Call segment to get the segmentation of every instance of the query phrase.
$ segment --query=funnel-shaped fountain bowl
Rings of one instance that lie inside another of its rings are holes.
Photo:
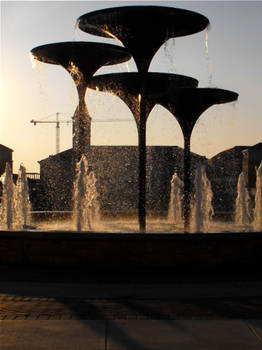
[[[145,207],[146,199],[146,122],[150,112],[159,99],[170,92],[171,87],[184,86],[196,87],[199,82],[195,79],[190,77],[173,74],[147,72],[149,73],[122,73],[116,74],[98,75],[92,78],[89,83],[89,87],[98,90],[112,93],[118,96],[125,102],[132,112],[136,122],[138,131],[139,167],[139,223],[140,231],[144,232],[146,228],[146,211]]]
[[[169,91],[169,94],[164,95],[159,102],[163,106],[169,110],[175,117],[179,123],[184,134],[185,135],[189,135],[192,131],[195,124],[200,115],[208,108],[215,104],[222,104],[232,102],[238,100],[238,94],[232,91],[216,88],[199,88],[195,89],[189,88],[177,88],[175,87]]]
[[[148,115],[155,104],[171,91],[175,87],[187,87],[194,88],[198,86],[198,81],[191,77],[175,74],[151,72],[145,73],[129,72],[131,73],[117,73],[94,76],[88,83],[88,87],[95,90],[112,93],[120,98],[125,102],[132,112],[138,126],[140,125],[141,120],[140,105],[139,100],[143,99],[143,101],[146,105],[147,112],[148,112],[142,122],[146,122]]]
[[[91,118],[88,113],[85,101],[85,94],[87,86],[87,82],[98,69],[105,65],[111,65],[125,62],[131,58],[130,54],[123,48],[115,45],[91,42],[73,42],[60,42],[39,46],[31,50],[31,53],[35,59],[46,63],[60,65],[66,69],[70,74],[76,85],[79,99],[79,103],[73,118],[73,144],[79,159],[81,154],[85,154],[91,142],[91,125],[90,127]]]
[[[68,42],[61,42],[48,44],[39,46],[32,49],[31,52],[34,58],[42,62],[64,66],[63,67],[71,73],[74,80],[73,71],[75,67],[84,80],[88,80],[96,71],[104,65],[110,65],[122,63],[130,59],[131,55],[124,48],[115,45],[92,42],[79,42],[72,41]]]
[[[143,72],[148,71],[150,63],[153,57],[162,44],[170,38],[178,37],[193,34],[203,30],[207,27],[209,23],[208,19],[204,16],[194,12],[182,9],[160,6],[124,6],[95,11],[82,15],[78,20],[79,27],[82,31],[99,36],[117,39],[125,46],[132,55],[136,63],[139,72]]]
[[[237,93],[231,91],[215,88],[173,88],[164,96],[159,101],[159,103],[170,111],[177,120],[182,130],[184,138],[184,194],[183,205],[184,227],[185,231],[188,231],[190,222],[191,210],[190,211],[191,201],[191,164],[190,141],[191,135],[196,122],[200,115],[208,108],[215,104],[221,104],[235,101],[238,97]]]

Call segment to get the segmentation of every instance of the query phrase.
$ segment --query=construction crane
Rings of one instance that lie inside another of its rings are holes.
[[[73,122],[71,118],[71,120],[59,120],[59,115],[62,113],[57,112],[56,115],[56,120],[37,120],[31,119],[33,120],[29,121],[35,125],[39,123],[55,123],[56,125],[56,154],[60,152],[60,123],[66,123],[68,124]],[[112,122],[133,122],[133,119],[130,119],[112,118],[110,119],[92,119],[92,122],[99,122],[103,123]]]
[[[57,112],[56,115],[56,120],[49,120],[51,121],[45,120],[33,120],[29,121],[35,125],[38,123],[55,123],[56,125],[56,154],[60,152],[60,123],[68,123],[66,124],[72,123],[72,120],[59,120],[59,114],[61,114]]]

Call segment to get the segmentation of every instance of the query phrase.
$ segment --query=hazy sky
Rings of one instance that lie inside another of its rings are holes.
[[[105,42],[119,44],[113,40],[102,39],[82,32],[75,28],[77,18],[83,14],[94,10],[113,6],[147,4],[177,7],[195,11],[205,15],[211,23],[209,31],[171,40],[157,52],[150,66],[150,71],[169,72],[191,76],[199,80],[199,87],[212,86],[239,92],[239,102],[212,107],[201,116],[192,135],[192,151],[210,157],[223,150],[238,145],[252,145],[262,141],[262,47],[261,43],[262,33],[262,2],[258,1],[99,1],[1,1],[1,120],[0,143],[13,149],[14,172],[22,162],[29,171],[39,171],[38,161],[55,153],[55,124],[41,124],[33,125],[29,120],[55,120],[55,113],[59,111],[61,120],[70,120],[77,105],[77,95],[72,79],[64,69],[58,66],[40,63],[33,69],[29,56],[30,50],[36,46],[54,42],[76,40]],[[88,92],[86,98],[89,110],[94,122],[92,126],[92,144],[137,144],[137,132],[131,113],[121,100],[108,94]],[[157,106],[151,113],[148,122],[147,144],[160,145],[183,145],[182,133],[174,117],[162,107]],[[61,151],[72,147],[72,125],[63,123],[60,131]],[[94,120],[108,118],[130,118],[131,122],[98,123]],[[97,73],[127,71],[126,64],[101,70]],[[131,62],[128,69],[135,72],[136,66]],[[206,36],[208,32],[208,51],[206,47]]]

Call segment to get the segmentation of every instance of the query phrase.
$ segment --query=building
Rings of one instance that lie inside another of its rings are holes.
[[[133,214],[137,214],[138,200],[138,146],[90,146],[87,155],[89,165],[95,173],[97,180],[97,188],[99,195],[100,209],[103,215]],[[175,170],[182,179],[183,175],[183,149],[176,146],[147,146],[147,209],[148,213],[163,215],[167,212],[170,194],[170,181]],[[68,150],[39,161],[42,186],[46,196],[46,209],[53,210],[71,210],[73,206],[73,184],[75,177],[76,159],[76,155],[73,149]],[[199,162],[206,163],[205,157],[192,153],[192,173]]]
[[[232,213],[234,212],[236,196],[237,196],[237,186],[238,178],[242,170],[243,155],[242,152],[250,146],[236,146],[232,148],[219,153],[210,159],[208,161],[207,173],[209,178],[211,182],[212,190],[214,195],[213,200],[213,205],[215,213],[218,214]]]
[[[242,167],[243,169],[244,174],[247,187],[252,196],[253,195],[255,194],[256,180],[256,168],[258,168],[262,160],[262,143],[259,143],[246,149],[242,151],[243,157]]]
[[[236,146],[230,149],[224,151],[216,155],[209,160],[208,161],[208,172],[211,182],[213,194],[215,194],[213,203],[215,211],[219,213],[228,212],[233,213],[235,208],[235,202],[237,194],[237,184],[240,173],[243,172],[245,177],[246,184],[252,199],[254,199],[256,182],[256,169],[260,164],[262,160],[262,143],[259,143],[253,146]]]
[[[12,156],[13,150],[1,144],[0,145],[0,176],[5,172],[6,164],[9,163],[11,168],[12,170],[13,168],[13,161]]]

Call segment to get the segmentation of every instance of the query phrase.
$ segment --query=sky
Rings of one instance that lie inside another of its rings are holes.
[[[209,29],[193,35],[170,40],[161,47],[152,60],[149,71],[183,74],[198,79],[200,87],[216,87],[237,92],[239,96],[238,102],[213,106],[201,115],[193,132],[191,142],[192,151],[209,158],[226,149],[239,145],[253,145],[262,141],[262,47],[261,43],[262,31],[262,1],[1,1],[1,92],[0,143],[13,149],[14,173],[23,162],[28,172],[39,172],[38,161],[56,153],[56,129],[54,123],[44,123],[33,125],[32,119],[40,121],[55,121],[57,112],[61,121],[60,136],[60,151],[72,148],[72,125],[70,121],[78,102],[75,86],[70,76],[64,68],[55,65],[40,63],[32,65],[29,54],[31,49],[37,46],[50,43],[76,40],[81,41],[94,41],[120,45],[117,41],[94,36],[80,31],[76,26],[77,18],[85,13],[102,8],[129,5],[157,5],[183,8],[197,12],[207,17],[211,24]],[[121,100],[109,94],[87,90],[86,101],[92,120],[91,145],[137,145],[137,132],[135,122],[129,109]],[[161,106],[156,106],[150,114],[147,124],[147,145],[177,145],[183,147],[183,138],[179,125],[173,116]],[[137,71],[133,59],[129,63],[100,69],[96,74],[115,72]],[[107,119],[129,119],[127,122],[106,122]]]

